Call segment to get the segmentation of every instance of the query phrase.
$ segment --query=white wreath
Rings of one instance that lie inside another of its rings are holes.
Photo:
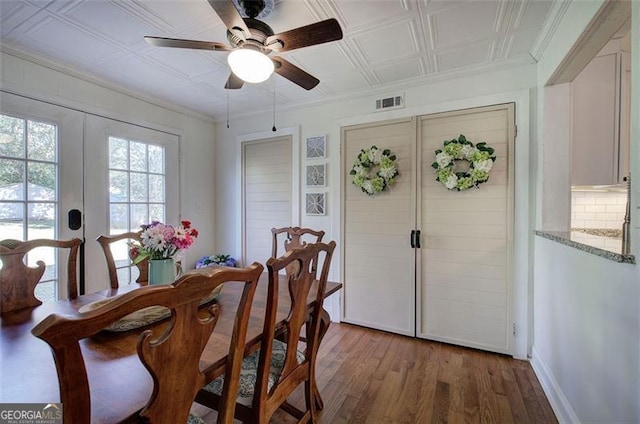
[[[350,172],[353,177],[353,184],[360,188],[362,191],[371,196],[383,191],[395,183],[395,177],[400,174],[396,166],[396,156],[388,149],[381,150],[374,145],[370,148],[361,150],[356,159]]]
[[[436,151],[435,161],[432,165],[437,175],[436,180],[441,182],[448,190],[462,191],[474,187],[479,188],[480,184],[488,180],[490,171],[496,158],[494,155],[494,149],[482,142],[475,145],[466,139],[465,135],[460,135],[458,139],[454,139],[444,142],[444,148]],[[469,164],[469,171],[455,170],[456,161],[467,160]]]

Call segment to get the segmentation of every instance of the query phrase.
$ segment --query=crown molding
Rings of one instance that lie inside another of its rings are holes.
[[[530,51],[530,55],[538,62],[549,45],[551,39],[561,22],[572,0],[560,0],[562,1],[553,2],[548,16],[543,25],[543,26]]]
[[[415,78],[397,83],[385,84],[360,90],[360,91],[347,94],[333,96],[328,98],[306,102],[298,102],[295,104],[284,106],[278,108],[278,113],[283,112],[295,111],[304,108],[321,106],[347,100],[351,101],[379,96],[380,92],[389,93],[401,91],[408,91],[417,86],[424,86],[449,80],[475,76],[479,74],[485,74],[531,65],[535,63],[528,54],[518,57],[454,70]],[[231,115],[229,119],[232,121],[238,119],[249,119],[264,114],[264,111],[251,111],[253,112],[242,113]],[[215,125],[226,123],[226,117],[223,119],[215,119]]]
[[[104,88],[149,104],[169,110],[173,112],[188,116],[211,123],[215,123],[215,117],[212,115],[206,115],[196,111],[178,106],[148,95],[137,92],[106,81],[55,61],[41,57],[33,53],[13,47],[4,41],[0,45],[0,52],[4,53],[52,70]]]

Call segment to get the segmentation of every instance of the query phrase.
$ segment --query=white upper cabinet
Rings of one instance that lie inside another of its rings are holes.
[[[575,186],[608,185],[619,184],[628,172],[629,146],[629,106],[630,72],[625,72],[625,68],[629,68],[629,52],[625,51],[623,39],[613,39],[602,50],[585,68],[572,83],[572,177],[571,184]]]

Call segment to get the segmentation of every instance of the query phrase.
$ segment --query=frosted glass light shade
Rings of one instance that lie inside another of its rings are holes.
[[[252,49],[245,48],[232,51],[228,56],[228,63],[233,73],[244,81],[250,83],[259,83],[267,80],[274,70],[274,64],[267,56],[260,52]]]

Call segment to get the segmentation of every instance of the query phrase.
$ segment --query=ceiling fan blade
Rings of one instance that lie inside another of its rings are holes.
[[[264,44],[276,51],[281,52],[289,51],[300,48],[324,43],[342,39],[343,35],[341,28],[336,19],[332,18],[320,22],[297,28],[268,37]],[[283,47],[278,47],[279,43]]]
[[[214,42],[191,40],[168,38],[161,37],[145,36],[144,38],[150,45],[160,47],[167,47],[182,48],[195,49],[221,51],[230,51],[234,49],[222,43]]]
[[[243,32],[243,38],[245,38],[251,34],[242,17],[236,8],[232,0],[208,0],[209,3],[214,10],[218,15],[229,30],[236,29]]]
[[[239,89],[243,87],[244,81],[238,77],[232,72],[231,72],[225,85],[225,89]]]
[[[280,57],[272,57],[275,67],[274,71],[285,78],[307,90],[310,90],[316,86],[317,86],[320,81],[316,78],[300,68]]]

